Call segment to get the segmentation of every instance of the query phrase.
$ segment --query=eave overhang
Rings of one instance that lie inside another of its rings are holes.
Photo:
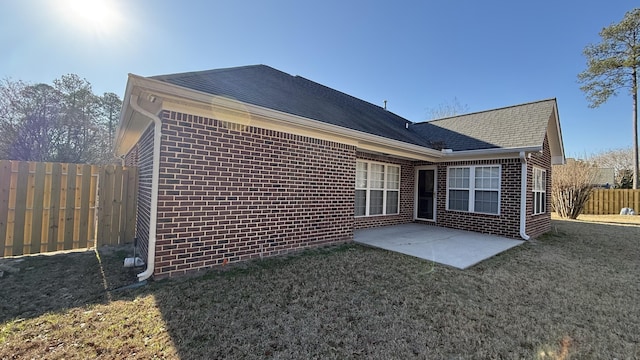
[[[127,155],[151,123],[149,118],[133,110],[129,103],[130,96],[137,96],[139,106],[156,115],[163,110],[180,112],[219,120],[244,126],[252,126],[351,145],[361,151],[387,155],[404,159],[416,161],[440,162],[508,158],[517,158],[520,152],[542,152],[542,144],[538,146],[511,148],[499,148],[459,151],[441,151],[347,128],[239,101],[194,90],[133,74],[129,75],[114,147],[117,156]],[[553,163],[564,163],[564,153],[556,106],[554,112],[550,117],[547,132]]]

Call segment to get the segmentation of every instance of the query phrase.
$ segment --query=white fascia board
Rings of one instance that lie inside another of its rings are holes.
[[[444,161],[461,161],[470,160],[493,159],[497,159],[514,158],[519,157],[520,152],[529,153],[539,152],[542,151],[542,146],[532,146],[528,147],[498,148],[488,149],[468,150],[445,153]]]
[[[558,141],[560,150],[560,154],[552,154],[552,164],[558,165],[565,164],[566,158],[564,150],[564,146],[562,134],[559,117],[559,113],[557,107],[557,100],[554,104],[555,134],[556,138],[557,137],[556,141]],[[549,129],[546,130],[549,131]]]
[[[551,160],[551,164],[554,165],[564,165],[566,162],[564,155],[562,156],[552,156]]]
[[[224,116],[221,120],[226,120],[230,118],[241,125],[253,125],[280,131],[293,131],[299,134],[312,137],[316,135],[320,138],[356,146],[359,149],[409,159],[434,162],[508,158],[517,157],[520,152],[540,152],[543,146],[486,149],[445,152],[384,137],[342,127],[272,109],[198,91],[129,73],[129,78],[125,100],[136,87],[135,93],[147,93],[163,99],[163,108],[167,110],[186,111],[194,115],[209,117],[217,113]],[[121,126],[126,125],[121,118]],[[117,131],[120,136],[121,129]]]
[[[158,97],[167,98],[166,108],[170,106],[171,99],[193,102],[205,105],[207,109],[202,108],[201,111],[206,112],[212,109],[221,110],[226,113],[233,113],[245,115],[235,119],[245,118],[246,123],[240,124],[249,125],[249,121],[261,118],[289,128],[302,128],[323,134],[329,134],[333,138],[341,138],[343,143],[355,145],[359,148],[418,160],[437,161],[443,157],[443,153],[429,148],[358,131],[287,113],[223,97],[209,94],[156,80],[130,74],[130,81],[133,85],[153,94]],[[200,115],[208,115],[204,113]]]
[[[116,135],[114,141],[112,150],[117,153],[122,144],[124,136],[125,131],[129,124],[133,115],[133,111],[130,107],[128,99],[130,98],[132,91],[133,85],[131,81],[132,74],[129,74],[129,78],[128,78],[125,92],[123,100],[123,106],[120,115],[118,126],[116,130]]]

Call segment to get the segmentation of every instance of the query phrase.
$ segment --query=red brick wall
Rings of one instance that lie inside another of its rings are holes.
[[[438,163],[437,185],[438,183],[436,225],[464,230],[488,233],[513,238],[519,238],[520,211],[521,167],[520,159],[512,159],[454,162]],[[483,214],[446,210],[447,181],[447,166],[481,165],[494,165],[501,164],[501,178],[500,215]]]
[[[153,160],[154,126],[150,126],[143,134],[138,142],[125,158],[125,162],[127,166],[138,166],[138,172],[137,211],[136,216],[136,236],[138,240],[138,254],[146,263],[147,261],[149,238],[151,195]]]
[[[450,162],[438,164],[437,177],[437,204],[436,223],[430,222],[423,222],[427,224],[492,234],[513,238],[520,238],[520,227],[521,163],[519,158],[511,159],[480,161]],[[500,215],[481,214],[446,210],[446,182],[448,166],[483,165],[492,165],[500,163],[502,173],[501,182]],[[422,162],[411,162],[386,156],[357,152],[358,159],[401,165],[401,205],[400,215],[363,217],[355,217],[355,229],[414,222],[415,166],[432,165],[434,163]],[[536,224],[544,231],[544,215],[535,216]],[[529,205],[528,214],[532,213],[532,196],[529,189]],[[529,171],[528,175],[530,188],[531,175]]]
[[[248,126],[243,126],[186,114],[164,111],[162,115],[163,129],[159,194],[155,277],[159,278],[181,274],[217,265],[266,256],[270,256],[310,247],[352,240],[354,224],[355,174],[356,149],[352,146]]]
[[[552,174],[551,159],[551,155],[546,136],[545,137],[544,144],[542,153],[532,153],[530,158],[527,161],[527,210],[526,231],[529,236],[533,238],[537,237],[551,230],[551,217],[550,213],[551,203],[551,178]],[[545,214],[533,215],[533,167],[535,166],[547,170],[546,203],[547,210]]]
[[[363,216],[365,217],[355,217],[355,228],[357,229],[408,223],[413,221],[414,197],[414,167],[412,161],[403,160],[387,156],[371,154],[358,151],[356,155],[358,160],[365,160],[398,165],[400,166],[400,199],[399,214],[395,215]],[[355,198],[355,177],[353,186]]]
[[[137,166],[138,162],[138,157],[139,143],[137,143],[126,155],[124,161],[125,159],[125,166],[129,167],[133,167]]]

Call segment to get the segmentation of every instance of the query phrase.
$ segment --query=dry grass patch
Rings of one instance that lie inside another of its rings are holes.
[[[110,294],[110,299],[93,296],[93,300],[26,316],[20,310],[4,316],[0,327],[0,359],[17,353],[26,358],[178,358],[182,359],[217,358],[356,358],[371,359],[406,358],[526,358],[531,359],[640,358],[640,286],[637,280],[640,272],[640,227],[619,226],[571,221],[554,221],[554,233],[536,241],[518,247],[464,271],[438,265],[396,253],[353,245],[310,251],[295,256],[258,261],[190,278],[160,281],[140,289]],[[37,297],[39,290],[24,284],[21,289]]]
[[[636,215],[596,215],[580,214],[576,220],[594,223],[605,223],[623,225],[640,225],[640,216]],[[561,219],[556,213],[552,213],[552,219],[557,220],[563,220],[572,221],[567,219]]]

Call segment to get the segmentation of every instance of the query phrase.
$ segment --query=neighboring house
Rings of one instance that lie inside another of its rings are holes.
[[[606,189],[614,187],[616,183],[615,180],[615,168],[610,168],[599,167],[595,169],[595,173],[593,176],[592,185],[595,187],[606,188]],[[566,158],[566,163],[570,164],[571,163],[577,161],[572,158]]]
[[[126,165],[139,167],[137,237],[148,268],[139,278],[172,276],[217,265],[279,254],[314,246],[352,241],[354,229],[415,222],[527,239],[550,230],[550,205],[551,164],[565,163],[556,100],[552,99],[416,124],[377,106],[306,79],[262,65],[244,67],[150,77],[129,76],[115,147],[118,155],[125,156]]]
[[[612,188],[615,184],[615,169],[611,168],[597,168],[596,174],[594,178],[593,185],[597,187]]]

